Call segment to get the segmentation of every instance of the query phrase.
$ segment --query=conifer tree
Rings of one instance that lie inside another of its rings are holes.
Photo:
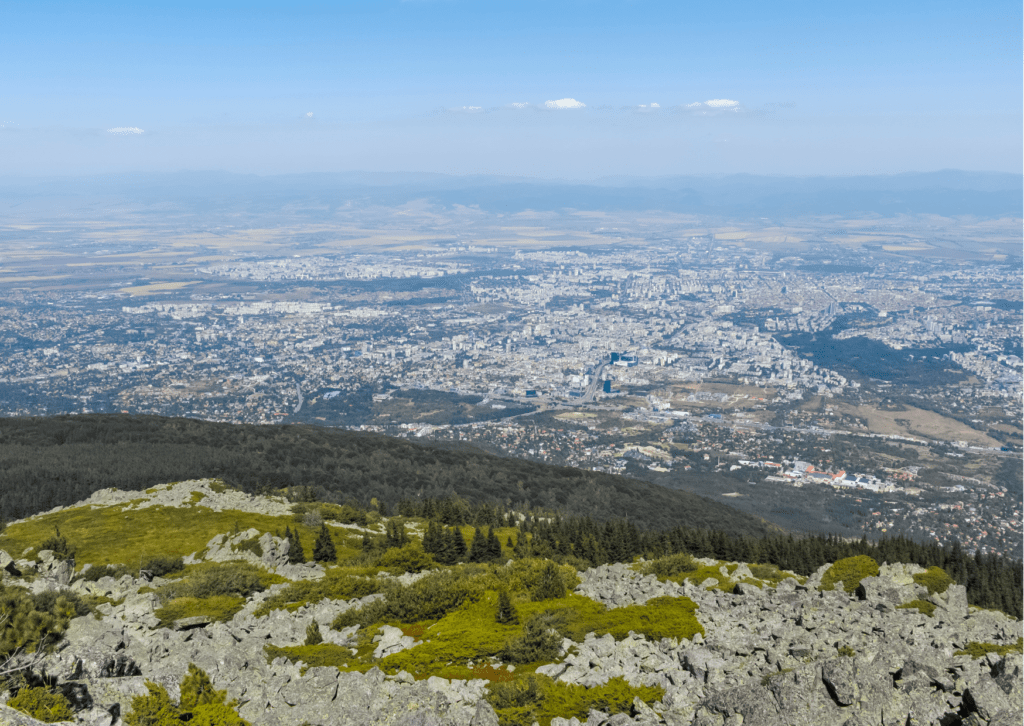
[[[336,558],[336,548],[329,530],[326,524],[322,524],[314,545],[313,556],[315,561],[320,562],[333,562]]]
[[[288,562],[291,564],[297,564],[305,562],[305,554],[299,536],[298,530],[290,530],[286,527],[286,537],[289,542]]]
[[[519,615],[511,600],[511,598],[507,590],[502,589],[499,593],[498,604],[496,615],[496,622],[503,624],[510,625],[519,623]]]
[[[307,628],[304,645],[308,646],[317,645],[323,642],[323,638],[320,629],[319,625],[314,619]]]

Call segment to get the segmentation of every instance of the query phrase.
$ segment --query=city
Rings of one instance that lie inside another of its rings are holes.
[[[199,265],[189,258],[125,282],[77,278],[51,286],[9,287],[0,303],[0,393],[5,415],[110,412],[188,416],[242,423],[300,423],[357,428],[430,441],[460,442],[507,455],[625,474],[707,494],[799,529],[802,518],[843,535],[902,533],[937,542],[957,537],[966,548],[1020,556],[1021,329],[1020,270],[997,253],[977,259],[942,259],[928,245],[753,244],[743,232],[708,232],[635,244],[597,226],[585,246],[536,245],[537,227],[533,244],[495,244],[491,233],[478,241],[423,241],[405,250],[366,246],[277,256],[238,253]],[[65,250],[102,270],[102,251]],[[5,263],[31,273],[32,253]]]

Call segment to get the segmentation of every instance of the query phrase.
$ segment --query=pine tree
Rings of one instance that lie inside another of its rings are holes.
[[[519,623],[519,616],[517,611],[512,602],[508,591],[503,589],[499,593],[498,603],[495,621],[501,624],[511,625]]]
[[[288,562],[291,564],[299,564],[305,562],[305,554],[299,536],[298,530],[290,530],[286,528],[286,537],[289,542]]]
[[[314,619],[307,628],[304,645],[308,646],[317,645],[323,642],[323,638],[320,629],[319,625]]]
[[[496,561],[501,559],[502,555],[502,549],[500,541],[493,527],[490,531],[488,538],[488,555],[487,559],[490,561]]]
[[[314,545],[313,557],[316,562],[333,562],[336,558],[336,548],[329,530],[326,524],[322,524]]]

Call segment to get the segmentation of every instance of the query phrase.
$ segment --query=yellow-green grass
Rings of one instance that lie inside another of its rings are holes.
[[[599,636],[609,633],[620,641],[632,631],[654,640],[664,638],[691,638],[704,630],[695,617],[696,605],[687,598],[656,598],[641,606],[631,606],[609,610],[600,604],[579,595],[570,595],[564,598],[534,602],[521,593],[514,603],[519,615],[519,624],[503,624],[496,622],[498,591],[488,590],[477,600],[467,602],[438,620],[415,623],[388,623],[423,641],[412,648],[374,662],[371,639],[382,623],[360,630],[360,656],[353,656],[349,651],[309,650],[320,646],[274,650],[275,654],[311,663],[310,658],[338,657],[342,660],[330,664],[358,670],[377,665],[387,672],[407,671],[419,679],[452,670],[450,677],[468,677],[456,675],[455,670],[468,669],[468,662],[500,656],[507,643],[521,635],[525,622],[535,615],[546,614],[552,625],[564,636],[580,642],[587,633],[594,632]],[[542,663],[533,663],[521,669],[529,673]]]
[[[311,554],[316,531],[295,522],[291,516],[276,517],[230,510],[218,512],[202,506],[184,508],[157,506],[125,511],[127,504],[93,509],[88,506],[77,507],[9,525],[0,536],[0,548],[17,558],[28,548],[37,548],[59,526],[61,533],[76,551],[76,562],[80,566],[86,563],[135,565],[148,558],[157,555],[176,557],[203,550],[209,540],[218,534],[255,528],[261,532],[283,533],[286,526],[298,530],[307,556]],[[338,541],[339,558],[355,555],[357,551],[347,532],[331,529]]]
[[[919,599],[914,600],[897,606],[897,609],[917,609],[920,613],[932,618],[936,607],[935,603]]]
[[[215,621],[225,622],[230,620],[245,605],[245,598],[230,596],[214,596],[205,598],[182,597],[173,599],[163,606],[155,611],[156,617],[160,619],[160,627],[169,627],[174,621],[185,618],[199,616],[205,616]]]
[[[1002,645],[993,643],[972,641],[967,644],[964,649],[956,651],[953,655],[969,655],[974,659],[978,659],[983,657],[990,653],[994,653],[1003,657],[1013,652],[1019,653],[1024,652],[1024,638],[1019,637],[1015,643]]]
[[[682,569],[672,574],[660,574],[659,579],[663,581],[671,581],[681,584],[686,580],[695,585],[699,585],[710,577],[716,583],[710,588],[729,591],[739,582],[762,587],[769,585],[774,587],[787,578],[792,578],[801,584],[807,578],[800,578],[780,570],[774,565],[763,565],[757,564],[749,565],[754,577],[738,579],[730,576],[739,568],[739,563],[717,563],[712,565],[702,565],[694,561],[689,566],[693,569]],[[671,555],[651,561],[634,565],[634,569],[649,574],[658,574],[666,569],[664,564],[671,570],[672,561],[686,559],[687,555]],[[729,576],[723,576],[719,568],[724,564]]]
[[[501,726],[527,726],[535,722],[548,726],[554,717],[586,719],[591,709],[612,713],[630,713],[635,697],[648,704],[660,700],[664,695],[664,689],[656,686],[638,687],[631,686],[622,677],[610,679],[606,684],[590,688],[563,683],[541,675],[529,674],[520,676],[509,682],[493,682],[489,687],[488,701],[495,707]]]

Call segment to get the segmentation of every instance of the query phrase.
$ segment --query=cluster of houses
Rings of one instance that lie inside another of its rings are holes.
[[[798,486],[804,483],[822,483],[844,488],[858,488],[878,492],[890,491],[894,488],[892,482],[880,480],[872,475],[849,473],[843,470],[833,472],[817,470],[811,463],[797,460],[784,462],[740,460],[738,465],[763,469],[772,472],[765,480],[771,482],[783,482]]]

